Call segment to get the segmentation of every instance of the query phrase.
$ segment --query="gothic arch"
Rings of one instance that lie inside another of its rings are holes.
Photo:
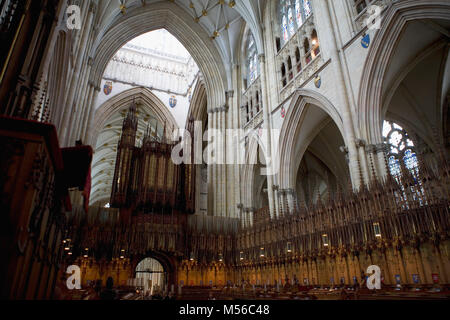
[[[105,123],[111,116],[113,114],[120,110],[128,108],[132,101],[135,99],[137,104],[141,103],[150,109],[161,123],[167,123],[169,128],[178,128],[178,126],[175,119],[163,102],[153,93],[149,89],[141,87],[137,87],[125,91],[113,97],[105,102],[96,110],[93,127],[94,132],[93,141],[96,141],[99,131],[104,127]]]
[[[450,6],[448,1],[439,1],[418,0],[414,1],[406,1],[394,2],[387,12],[381,24],[381,28],[373,39],[369,53],[364,66],[365,71],[362,76],[358,102],[359,110],[359,125],[362,136],[366,138],[368,143],[375,144],[382,143],[382,127],[384,98],[383,89],[388,71],[388,66],[391,64],[395,51],[398,47],[398,42],[407,26],[410,22],[427,19],[433,19],[450,20]]]
[[[159,2],[128,10],[126,15],[122,16],[96,40],[96,45],[91,54],[93,60],[91,78],[92,82],[98,87],[105,69],[112,56],[124,45],[130,40],[140,35],[157,29],[164,28],[174,35],[185,47],[189,52],[197,63],[202,73],[203,73],[208,94],[208,107],[213,108],[224,105],[225,101],[226,73],[218,51],[212,42],[207,40],[209,37],[201,27],[193,21],[188,14],[176,4],[167,2]]]
[[[279,166],[278,175],[278,183],[281,189],[294,189],[296,184],[295,182],[297,170],[301,159],[295,159],[298,155],[293,151],[298,143],[298,135],[302,128],[304,123],[306,112],[311,105],[319,108],[327,115],[328,115],[337,127],[346,145],[348,144],[340,115],[336,108],[332,105],[330,101],[320,94],[314,91],[306,89],[298,89],[292,99],[283,124],[280,135],[278,148],[278,152],[274,153],[280,156],[275,162]],[[330,120],[325,120],[320,123],[316,129],[311,130],[312,134],[310,134],[306,140],[300,142],[304,147],[305,150],[317,134]]]
[[[248,147],[246,148],[247,152],[245,159],[245,163],[243,171],[243,179],[245,188],[242,190],[243,194],[243,204],[247,207],[251,207],[255,203],[254,199],[255,191],[255,178],[258,173],[257,171],[258,165],[258,150],[262,151],[265,158],[265,150],[259,142],[259,138],[254,136],[253,137],[251,133],[249,139]],[[257,133],[254,130],[253,133]]]
[[[95,152],[92,165],[92,189],[91,204],[103,201],[109,197],[113,174],[112,169],[116,159],[116,148],[122,124],[119,112],[126,111],[134,100],[140,106],[161,124],[166,124],[167,129],[175,128],[177,130],[178,126],[175,119],[163,102],[147,88],[138,87],[127,90],[113,97],[105,102],[96,110],[93,127],[94,134],[92,140],[95,144]],[[143,122],[141,117],[138,128],[138,135],[145,130],[148,124]],[[114,118],[114,127],[105,130],[105,127],[110,120]]]
[[[187,120],[192,119],[195,121],[207,121],[207,96],[205,84],[204,80],[200,77],[195,87],[190,104]]]

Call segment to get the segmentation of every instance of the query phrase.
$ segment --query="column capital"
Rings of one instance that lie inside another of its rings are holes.
[[[229,109],[230,108],[226,105],[222,105],[224,106],[217,108],[217,112],[227,112]]]
[[[388,144],[384,143],[379,143],[374,145],[376,149],[375,152],[378,153],[388,153],[389,148]]]
[[[355,141],[356,148],[357,147],[365,147],[367,143],[366,142],[365,140],[356,138]]]
[[[366,144],[366,149],[367,153],[377,153],[377,146],[374,144],[368,144],[367,146]]]

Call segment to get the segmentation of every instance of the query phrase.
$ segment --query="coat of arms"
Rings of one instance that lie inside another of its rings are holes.
[[[106,81],[104,87],[104,89],[103,90],[105,95],[109,95],[112,91],[113,85],[111,81]]]
[[[318,75],[317,75],[314,81],[316,88],[320,88],[321,86],[321,77]]]
[[[170,99],[169,100],[169,104],[171,108],[175,108],[177,104],[177,101],[176,96],[172,95]]]
[[[364,35],[361,41],[361,44],[363,48],[367,49],[370,45],[371,39],[370,40],[370,36],[371,35],[367,34],[365,35]]]

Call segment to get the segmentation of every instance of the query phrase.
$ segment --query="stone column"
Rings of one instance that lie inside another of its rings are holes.
[[[243,211],[243,205],[244,204],[240,203],[238,205],[237,203],[238,215],[238,216],[240,220],[241,227],[245,227],[245,219]]]
[[[214,191],[215,193],[214,183],[215,179],[214,178],[214,165],[209,163],[208,163],[207,167],[208,175],[208,207],[207,209],[208,215],[214,215],[215,213],[215,198]],[[207,111],[208,115],[208,130],[210,130],[214,128],[214,118],[213,111],[214,110],[210,109]],[[211,135],[210,131],[208,134],[208,139],[210,139]],[[210,161],[209,159],[205,159],[206,161]]]
[[[278,191],[278,195],[280,200],[281,206],[280,211],[280,215],[284,215],[287,211],[287,208],[285,207],[286,197],[286,191],[285,189],[281,189]]]
[[[66,145],[70,143],[70,133],[67,129],[69,125],[69,122],[73,115],[75,108],[74,98],[76,93],[79,89],[79,80],[82,69],[83,64],[89,38],[90,31],[92,30],[92,24],[96,9],[96,5],[92,3],[89,8],[89,12],[87,21],[84,25],[80,42],[80,46],[78,52],[74,68],[73,76],[72,76],[70,84],[68,87],[69,91],[64,105],[69,106],[65,110],[60,126],[59,126],[61,131],[60,134],[61,140]]]
[[[352,117],[351,104],[351,93],[346,80],[348,80],[344,75],[344,70],[342,54],[338,42],[340,36],[336,26],[332,18],[332,13],[330,7],[330,1],[318,1],[314,3],[314,12],[319,14],[315,14],[316,23],[323,24],[323,30],[328,30],[333,32],[319,34],[322,44],[326,44],[322,48],[322,53],[328,53],[333,62],[332,66],[335,70],[335,77],[334,81],[337,87],[336,91],[339,97],[339,101],[343,107],[341,112],[345,136],[349,153],[349,170],[354,189],[359,189],[362,182],[360,178],[360,164],[359,153],[356,145],[355,128]]]
[[[220,108],[220,114],[219,112],[220,120],[220,128],[222,136],[222,143],[221,148],[222,154],[221,161],[222,159],[221,168],[221,175],[220,179],[222,204],[221,208],[222,216],[228,216],[227,197],[229,193],[228,186],[227,169],[226,160],[226,156],[227,152],[226,147],[227,140],[226,133],[226,116],[228,112],[229,108],[227,104]]]
[[[261,74],[261,91],[262,93],[261,102],[263,105],[263,110],[264,128],[267,130],[266,135],[266,140],[265,142],[267,151],[266,152],[266,163],[270,172],[267,176],[268,196],[269,208],[270,216],[274,217],[276,213],[275,212],[274,200],[273,191],[273,175],[271,174],[273,170],[272,167],[273,163],[272,156],[272,152],[270,116],[269,100],[267,94],[266,70],[265,67],[265,55],[261,53],[258,57],[259,59]]]
[[[281,209],[279,205],[279,187],[278,185],[274,185],[273,188],[274,192],[274,196],[275,212],[277,217],[279,217],[281,215],[280,211]]]
[[[93,127],[95,112],[95,103],[97,99],[98,95],[101,90],[100,87],[98,87],[94,86],[94,89],[93,94],[88,104],[88,105],[90,109],[88,118],[83,129],[82,134],[84,134],[84,141],[86,141],[86,144],[90,144],[90,145],[94,146],[96,142],[94,139],[93,133],[95,132]]]
[[[388,147],[385,143],[375,144],[376,150],[376,158],[375,158],[378,164],[378,177],[382,179],[383,180],[385,179],[388,173],[388,168],[386,164],[386,159],[388,151]]]
[[[286,192],[287,199],[288,205],[289,207],[287,211],[286,209],[286,213],[292,213],[294,212],[296,208],[295,207],[294,194],[294,190],[292,189],[287,189]]]

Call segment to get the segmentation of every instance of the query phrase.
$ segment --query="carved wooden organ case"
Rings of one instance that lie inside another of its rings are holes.
[[[148,129],[144,136],[141,147],[136,147],[136,134],[138,126],[138,119],[136,115],[136,104],[133,102],[123,123],[122,134],[118,144],[114,177],[110,205],[115,208],[131,209],[133,214],[146,213],[164,214],[179,213],[193,213],[195,209],[195,166],[191,164],[184,164],[176,165],[172,160],[172,150],[179,142],[170,142],[166,137],[165,129],[162,137],[158,137],[156,133]]]

